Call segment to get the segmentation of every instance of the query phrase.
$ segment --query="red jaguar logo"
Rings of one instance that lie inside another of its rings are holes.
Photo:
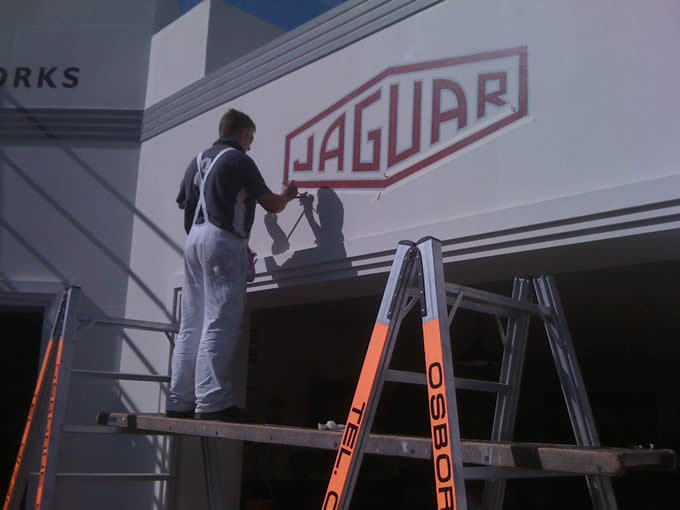
[[[385,70],[286,136],[284,182],[296,180],[299,188],[385,188],[472,144],[527,115],[527,47],[515,48],[392,67]]]

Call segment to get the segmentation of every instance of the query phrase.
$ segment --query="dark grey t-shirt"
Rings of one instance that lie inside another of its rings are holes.
[[[234,148],[221,156],[209,174],[204,185],[205,205],[210,222],[216,226],[243,238],[248,238],[254,219],[256,201],[260,196],[271,193],[254,161],[246,155],[239,143],[234,139],[220,137],[212,147],[202,153],[202,168],[207,169],[214,158],[224,149],[230,147]],[[184,206],[184,224],[187,234],[191,228],[199,198],[199,180],[196,158],[193,158],[187,168],[176,201]],[[204,223],[203,216],[200,212],[196,224]]]

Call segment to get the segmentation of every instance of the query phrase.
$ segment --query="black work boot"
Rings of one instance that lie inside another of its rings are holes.
[[[166,417],[171,418],[177,418],[190,419],[194,418],[195,412],[194,414],[194,410],[186,411],[178,411],[166,410]]]
[[[218,411],[201,413],[199,412],[195,413],[195,419],[200,420],[206,420],[239,423],[254,423],[254,417],[246,410],[235,405]]]

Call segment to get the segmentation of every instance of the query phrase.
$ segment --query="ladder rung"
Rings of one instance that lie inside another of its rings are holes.
[[[508,317],[516,315],[518,312],[501,306],[491,305],[475,302],[468,300],[464,296],[459,306],[459,308],[496,316]],[[446,299],[448,305],[453,305],[457,299],[448,295]]]
[[[165,473],[97,473],[57,472],[56,477],[62,480],[101,480],[134,481],[167,481],[173,479],[172,475]],[[29,474],[33,477],[39,476],[39,472],[32,472]]]
[[[503,304],[498,304],[489,302],[482,300],[470,299],[469,295],[464,292],[463,297],[458,306],[459,308],[496,316],[510,317],[515,315],[521,311],[538,315],[542,313],[549,316],[549,312],[546,308],[543,312],[539,310],[539,306],[529,303],[525,305],[530,309],[524,309],[525,302],[523,303],[509,299],[515,306],[507,306]],[[456,301],[457,294],[446,295],[446,300],[448,305],[453,305]],[[420,295],[419,289],[411,288],[408,292],[409,296],[416,298]],[[518,308],[522,305],[522,309]]]
[[[485,392],[502,393],[509,391],[509,386],[505,384],[489,381],[472,379],[458,378],[454,378],[456,386],[456,390],[462,389],[463,390],[469,390]]]
[[[508,385],[495,382],[472,379],[460,378],[455,377],[456,390],[472,390],[477,391],[502,393],[508,390]],[[385,380],[395,382],[422,385],[427,385],[426,374],[399,370],[389,369],[385,373]]]
[[[387,369],[385,372],[384,379],[387,381],[397,382],[420,385],[426,385],[427,383],[425,374],[421,373],[391,369]]]
[[[86,323],[93,322],[98,325],[109,326],[117,326],[125,328],[173,333],[178,333],[178,326],[174,324],[118,318],[103,316],[99,316],[79,315],[79,321]]]
[[[168,376],[145,374],[136,374],[117,372],[86,370],[75,369],[72,371],[73,375],[88,377],[99,378],[123,380],[148,381],[163,382],[170,382],[170,377]]]
[[[493,304],[507,309],[528,312],[540,316],[548,316],[552,313],[549,308],[535,304],[520,301],[504,296],[472,288],[446,282],[445,286],[447,295],[450,294],[456,296],[462,291],[464,294],[464,302],[469,299],[486,304]]]

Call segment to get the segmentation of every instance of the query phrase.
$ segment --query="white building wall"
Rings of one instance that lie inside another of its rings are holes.
[[[2,106],[15,106],[15,101],[25,107],[132,108],[143,107],[139,99],[143,97],[153,13],[151,7],[129,0],[118,2],[97,1],[91,2],[59,0],[51,2],[10,0],[3,3],[0,25],[2,68],[8,71],[9,76],[0,88],[3,93]],[[21,81],[14,85],[16,67],[29,67],[30,73],[27,86]],[[57,68],[50,76],[56,86],[52,87],[45,81],[39,82],[40,67]],[[77,67],[78,86],[67,88],[62,83],[73,83],[63,73],[70,67]]]
[[[121,312],[125,282],[137,168],[138,147],[135,143],[101,142],[21,137],[21,133],[4,132],[0,145],[3,157],[0,178],[2,220],[12,228],[0,229],[0,263],[8,280],[46,281],[70,281],[85,285],[93,280],[99,283],[87,289],[108,310]],[[32,109],[50,109],[58,116],[74,115],[94,109],[108,111],[141,109],[151,25],[151,12],[132,1],[120,2],[114,9],[110,2],[59,2],[13,1],[4,3],[0,18],[1,60],[0,100],[4,115],[12,109]],[[114,270],[123,288],[116,299],[107,292],[111,282],[102,282],[102,275]],[[36,130],[59,135],[65,134],[39,118]],[[81,264],[85,258],[106,266],[96,269],[91,265]],[[17,68],[29,71],[26,79],[16,79]],[[77,254],[89,252],[91,256],[79,258]],[[41,68],[46,78],[40,80]]]
[[[617,2],[617,7],[567,2],[531,3],[443,2],[143,143],[136,202],[180,242],[183,238],[180,213],[173,204],[178,183],[190,158],[214,141],[220,116],[230,105],[249,113],[258,126],[252,155],[271,187],[277,192],[284,177],[286,136],[389,67],[525,46],[528,58],[528,109],[525,117],[430,165],[385,189],[335,189],[342,228],[341,249],[349,258],[353,275],[386,270],[390,257],[382,255],[401,239],[433,234],[450,245],[445,256],[451,261],[677,228],[669,219],[676,212],[674,202],[680,150],[675,142],[680,104],[664,99],[669,85],[680,82],[680,72],[672,65],[678,10],[673,3],[656,2],[654,8],[634,2]],[[285,277],[291,283],[310,281],[313,271],[333,271],[333,264],[317,265],[333,253],[316,246],[315,235],[295,201],[268,228],[261,210],[257,216],[250,246],[259,254],[259,277],[251,288],[255,291],[277,286]],[[159,289],[181,283],[181,256],[165,250],[141,227],[134,234],[132,264],[145,272]],[[388,148],[386,107],[363,130],[381,126],[383,159]],[[388,96],[391,76],[351,100],[346,109],[350,116],[356,103],[381,86],[383,104]],[[398,112],[405,137],[410,134],[409,104]],[[273,253],[273,264],[300,271],[268,271],[264,260]],[[351,157],[352,123],[347,120],[346,150]],[[516,63],[501,61],[498,68],[512,73]],[[304,160],[305,152],[302,144],[290,158]],[[369,158],[371,146],[364,137],[362,158]],[[315,131],[317,149],[325,130]],[[444,70],[445,76],[456,76],[457,70]],[[163,206],[150,196],[167,198]],[[276,245],[282,233],[289,243]],[[431,72],[422,79],[431,80],[437,73]],[[345,260],[336,276],[348,268]],[[153,261],[141,251],[154,252]],[[407,77],[417,81],[418,72]]]
[[[208,32],[208,28],[210,17],[210,1],[204,1],[154,35],[151,42],[151,46],[146,97],[146,107],[151,106],[160,100],[184,88],[205,75]]]
[[[124,316],[128,277],[142,282],[144,277],[131,270],[129,263],[139,152],[139,143],[118,137],[116,123],[121,111],[140,112],[143,107],[149,47],[153,24],[152,4],[134,1],[14,0],[0,4],[0,154],[0,293],[19,297],[26,291],[49,293],[69,283],[80,285],[86,298],[80,312]],[[80,434],[65,434],[61,442],[58,472],[155,472],[157,468],[150,439]],[[152,484],[132,484],[122,490],[119,482],[62,482],[58,483],[57,508],[150,508],[157,495]],[[125,409],[125,398],[116,381],[73,378],[66,417],[67,425],[93,425],[98,410]],[[120,370],[120,346],[127,341],[119,332],[93,328],[79,338],[74,367],[97,370]],[[68,130],[94,116],[103,122],[75,136]],[[16,131],[7,127],[14,117],[18,119]],[[20,71],[25,78],[16,79],[19,67],[29,71]],[[18,368],[37,372],[38,366]],[[97,131],[106,137],[95,138]]]

